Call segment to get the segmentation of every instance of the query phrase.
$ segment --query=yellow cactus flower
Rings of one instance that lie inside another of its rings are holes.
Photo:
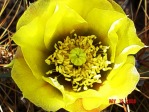
[[[12,70],[12,77],[22,92],[24,97],[30,100],[31,102],[47,111],[55,111],[61,108],[63,108],[71,112],[97,112],[102,110],[111,105],[108,99],[123,99],[134,90],[139,79],[139,74],[135,67],[135,59],[133,55],[137,53],[144,45],[137,36],[133,22],[128,18],[119,5],[112,0],[39,0],[31,5],[24,13],[18,21],[16,33],[13,35],[13,39],[18,46]]]

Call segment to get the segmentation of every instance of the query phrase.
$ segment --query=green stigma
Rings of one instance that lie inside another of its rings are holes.
[[[62,41],[59,41],[54,45],[55,49],[54,53],[52,54],[45,60],[48,65],[53,65],[55,66],[55,70],[51,69],[45,74],[49,74],[49,78],[51,73],[52,74],[55,72],[59,73],[59,76],[56,76],[55,77],[57,80],[60,75],[61,77],[62,75],[65,79],[65,81],[71,82],[72,86],[72,89],[77,92],[83,90],[88,90],[89,88],[93,88],[93,84],[97,83],[98,84],[102,83],[101,79],[101,71],[104,72],[112,69],[112,68],[108,66],[112,63],[107,59],[107,51],[109,48],[109,46],[105,46],[101,45],[101,42],[97,43],[95,44],[97,45],[93,45],[93,41],[97,38],[95,35],[85,36],[77,36],[75,33],[73,37],[71,37],[67,36],[62,43]]]
[[[72,63],[77,66],[80,66],[86,62],[86,53],[80,48],[75,48],[71,50],[69,56],[69,57]]]

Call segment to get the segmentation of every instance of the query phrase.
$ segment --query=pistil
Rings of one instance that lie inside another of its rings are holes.
[[[71,50],[69,56],[69,57],[71,61],[74,65],[79,66],[83,65],[86,61],[86,53],[80,48],[75,48]]]

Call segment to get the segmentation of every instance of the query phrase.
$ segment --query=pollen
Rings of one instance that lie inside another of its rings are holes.
[[[55,66],[55,70],[50,70],[45,74],[51,74],[54,72],[58,72],[59,74],[64,76],[65,80],[66,81],[71,82],[72,86],[72,89],[77,92],[84,90],[84,91],[90,89],[88,88],[92,88],[94,83],[102,83],[101,78],[101,71],[103,71],[104,72],[112,69],[109,65],[112,63],[109,61],[108,60],[107,52],[109,48],[109,46],[103,46],[101,42],[99,42],[94,45],[93,43],[96,38],[98,38],[94,35],[86,36],[79,36],[76,34],[74,34],[73,37],[69,36],[66,37],[62,43],[62,41],[58,41],[55,45],[55,49],[54,53],[49,56],[45,61],[48,65],[54,64]]]

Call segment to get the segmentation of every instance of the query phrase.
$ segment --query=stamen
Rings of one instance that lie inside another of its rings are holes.
[[[67,81],[72,83],[72,89],[77,92],[83,90],[87,90],[90,88],[92,88],[94,83],[102,83],[101,79],[101,71],[107,71],[112,69],[112,68],[108,66],[112,63],[107,59],[107,51],[109,48],[109,46],[102,46],[100,41],[96,46],[93,45],[93,41],[97,38],[95,35],[87,36],[77,36],[77,34],[74,34],[74,38],[70,38],[68,35],[64,41],[65,42],[59,41],[58,42],[58,43],[54,45],[55,49],[55,52],[46,59],[45,61],[48,65],[55,64],[55,70],[50,70],[45,74],[52,74],[53,72],[57,72],[64,76],[66,81]]]

